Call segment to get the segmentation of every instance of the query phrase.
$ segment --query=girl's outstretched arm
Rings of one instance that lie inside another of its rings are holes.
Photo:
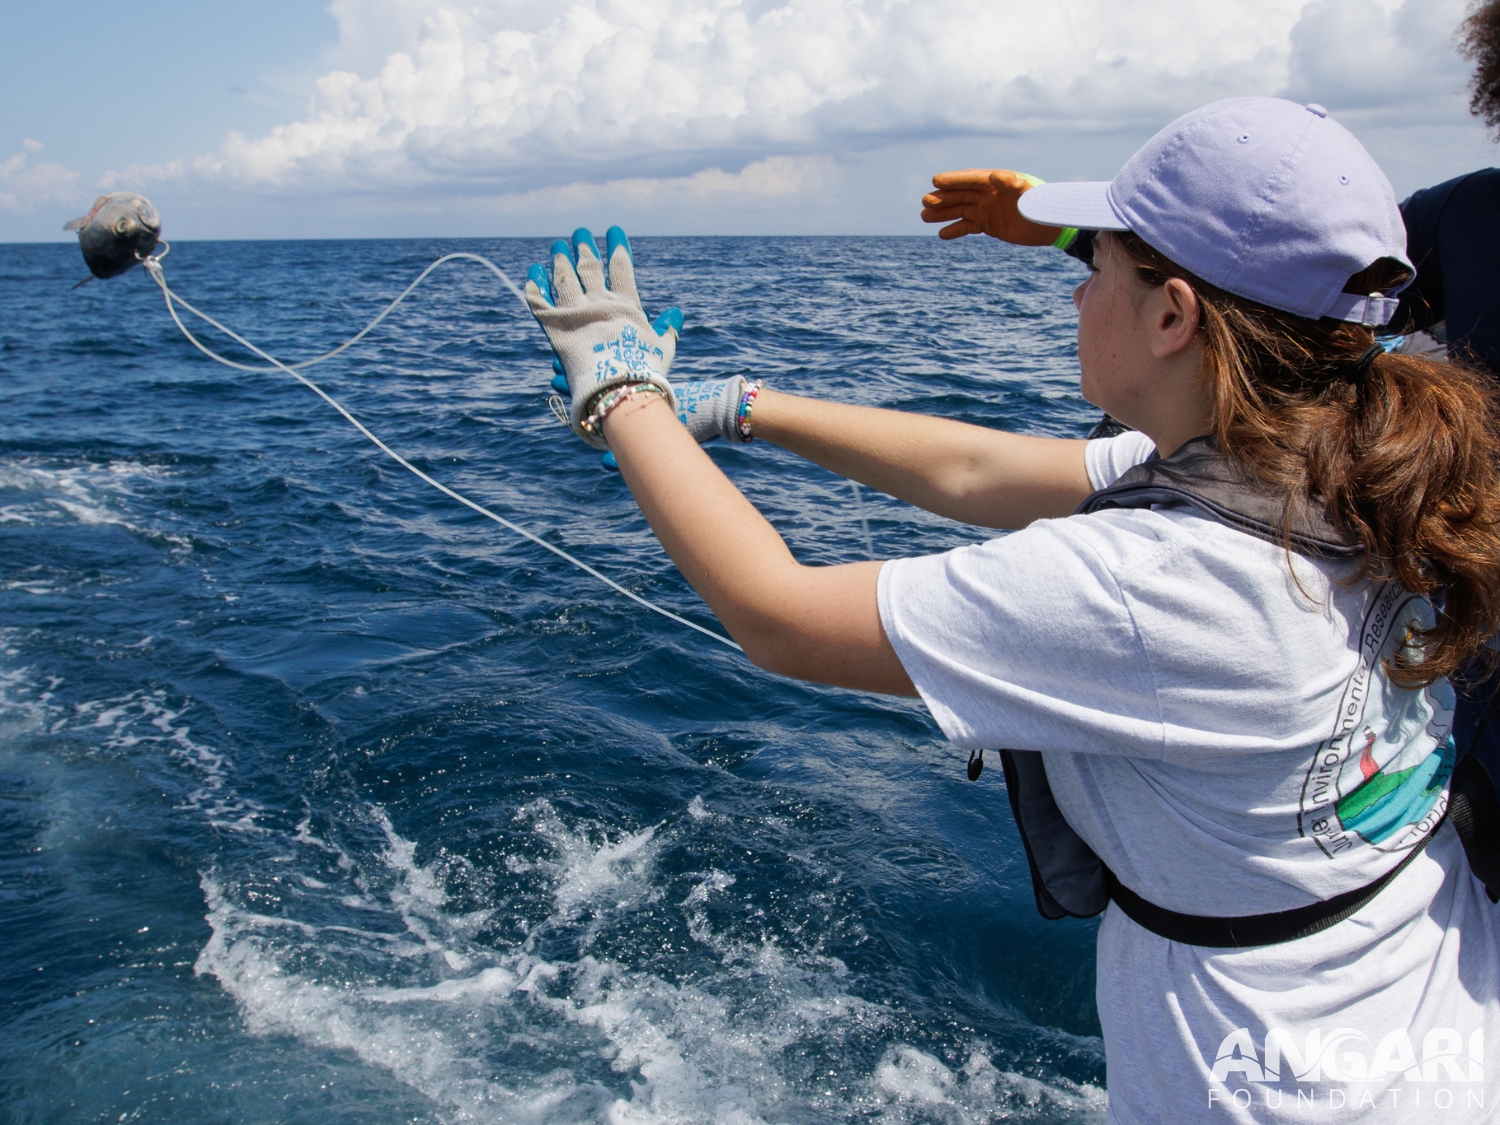
[[[754,434],[844,476],[943,516],[982,527],[1018,529],[1037,519],[1069,516],[1093,490],[1083,462],[1085,441],[1024,436],[947,419],[799,397],[766,390],[757,395],[752,418]]]
[[[673,308],[648,321],[636,290],[633,255],[624,232],[616,227],[607,233],[608,278],[593,234],[583,227],[553,245],[551,274],[539,264],[530,269],[524,295],[552,345],[569,393],[568,423],[578,436],[612,454],[648,520],[672,559],[756,664],[789,677],[898,695],[916,693],[882,626],[877,602],[878,562],[807,568],[793,558],[780,536],[707,457],[675,412],[678,400],[667,378],[683,317]],[[948,421],[769,394],[754,406],[752,422],[763,435],[874,486],[961,519],[998,526],[1020,526],[1042,515],[1067,515],[1089,491],[1082,443],[1026,439]]]
[[[666,402],[654,396],[639,396],[615,408],[604,422],[605,434],[625,480],[670,557],[756,665],[798,679],[891,694],[917,694],[883,629],[877,605],[876,584],[881,565],[876,561],[814,568],[797,563],[778,533],[723,474],[686,431]]]

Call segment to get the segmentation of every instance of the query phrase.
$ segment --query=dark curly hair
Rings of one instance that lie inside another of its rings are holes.
[[[1481,0],[1459,27],[1457,37],[1461,53],[1476,64],[1471,86],[1470,110],[1473,114],[1483,118],[1489,127],[1500,129],[1500,0]]]

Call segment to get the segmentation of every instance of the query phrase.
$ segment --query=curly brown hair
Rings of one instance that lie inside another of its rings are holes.
[[[1306,501],[1322,506],[1332,524],[1365,546],[1363,577],[1393,579],[1410,592],[1440,596],[1441,610],[1432,629],[1416,631],[1387,669],[1394,683],[1407,687],[1422,686],[1458,672],[1500,628],[1500,468],[1493,451],[1500,447],[1500,402],[1489,378],[1462,363],[1441,363],[1397,353],[1379,353],[1361,377],[1349,378],[1358,360],[1374,343],[1371,328],[1333,319],[1312,320],[1278,311],[1222,291],[1185,271],[1130,231],[1113,235],[1145,284],[1154,287],[1178,277],[1191,285],[1199,299],[1205,377],[1213,392],[1214,434],[1223,455],[1254,479],[1287,498],[1287,507]],[[1394,288],[1408,271],[1389,258],[1354,276],[1346,290],[1365,293]]]
[[[1475,63],[1475,72],[1471,82],[1470,112],[1484,119],[1489,127],[1500,129],[1500,0],[1484,0],[1474,7],[1458,29],[1457,37],[1461,53]]]

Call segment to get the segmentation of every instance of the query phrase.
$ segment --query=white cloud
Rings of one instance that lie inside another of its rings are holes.
[[[548,184],[687,176],[710,167],[737,167],[773,155],[846,152],[853,148],[943,136],[1097,132],[1156,125],[1197,104],[1228,94],[1288,92],[1340,108],[1420,114],[1461,86],[1463,68],[1447,41],[1462,12],[1462,0],[1223,0],[1186,9],[1175,0],[1059,0],[972,0],[939,4],[910,0],[576,0],[549,6],[518,0],[467,8],[441,0],[335,0],[345,57],[371,59],[381,43],[398,46],[364,75],[337,69],[319,79],[307,116],[254,139],[231,133],[216,153],[133,174],[184,175],[250,189],[401,191],[417,185],[502,194]]]
[[[786,200],[807,197],[837,181],[834,162],[826,156],[797,157],[775,156],[751,163],[735,174],[714,167],[687,176],[664,178],[639,177],[609,180],[601,183],[576,182],[562,186],[507,194],[495,199],[495,210],[515,214],[569,210],[580,212],[604,206],[637,208],[665,203],[688,208],[733,206],[743,208],[783,206]]]
[[[1385,126],[1411,124],[1440,113],[1462,95],[1469,71],[1455,51],[1454,34],[1467,6],[1464,0],[1413,0],[1383,6],[1363,0],[1315,0],[1307,5],[1291,34],[1290,81],[1286,94],[1300,100],[1318,100],[1339,108],[1350,121],[1367,120]]]
[[[534,233],[585,213],[655,231],[917,231],[916,204],[928,175],[944,167],[1005,163],[1056,178],[1109,176],[1133,149],[1174,116],[1220,96],[1269,93],[1325,104],[1367,142],[1403,193],[1493,159],[1483,129],[1469,120],[1462,91],[1468,69],[1451,42],[1467,0],[1218,0],[1184,6],[1175,0],[730,0],[331,0],[341,33],[303,116],[257,137],[230,133],[213,153],[106,175],[100,183],[164,195],[178,233],[255,235]],[[23,194],[0,181],[0,208],[20,206]]]
[[[22,142],[24,150],[0,162],[0,209],[18,213],[29,212],[39,204],[61,203],[79,199],[79,173],[58,163],[33,161],[33,155],[45,147],[39,142],[27,138]]]

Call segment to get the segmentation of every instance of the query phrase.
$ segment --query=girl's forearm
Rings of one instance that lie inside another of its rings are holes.
[[[894,694],[915,694],[881,624],[875,595],[880,564],[872,562],[829,567],[804,567],[794,559],[782,538],[695,443],[664,401],[648,396],[624,403],[609,414],[604,430],[627,484],[669,556],[756,665],[796,678]]]
[[[1092,490],[1083,464],[1084,441],[1030,437],[928,416],[836,403],[762,390],[755,401],[752,418],[754,434],[844,476],[948,518],[986,527],[1020,529],[1037,518],[1069,516]]]

